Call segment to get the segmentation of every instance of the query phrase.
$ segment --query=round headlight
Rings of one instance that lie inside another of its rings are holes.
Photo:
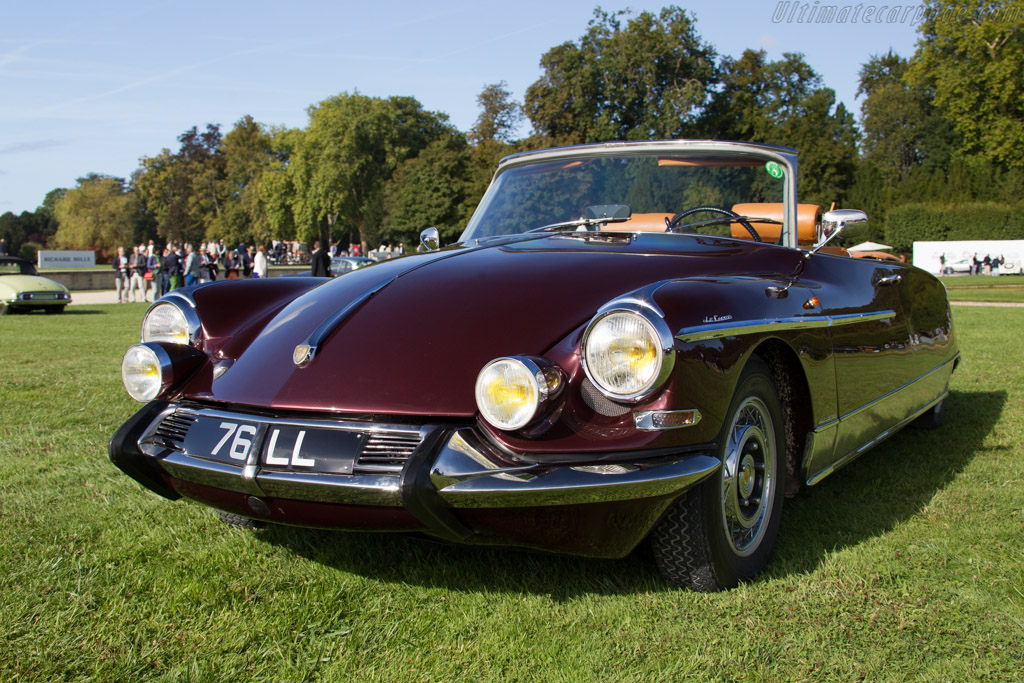
[[[622,400],[632,400],[644,397],[667,376],[665,365],[665,342],[652,321],[639,313],[623,310],[614,310],[594,318],[584,335],[583,348],[584,369],[589,379],[610,398]]]
[[[515,358],[499,358],[489,363],[481,370],[476,381],[475,392],[477,404],[483,418],[493,426],[503,430],[515,430],[524,427],[534,418],[541,400],[541,389],[536,376],[537,371],[528,367],[524,362]]]
[[[191,333],[184,311],[176,305],[168,302],[160,302],[149,309],[142,323],[142,342],[165,342],[186,345],[190,343]]]
[[[164,386],[164,367],[154,349],[144,344],[138,344],[129,348],[122,361],[122,380],[127,391],[132,398],[141,402],[147,402],[157,397]]]

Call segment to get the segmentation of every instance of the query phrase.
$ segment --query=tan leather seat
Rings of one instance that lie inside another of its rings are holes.
[[[617,223],[609,224],[606,229],[611,230],[619,230],[641,232],[665,232],[667,224],[666,221],[672,219],[675,214],[669,213],[633,213],[629,220],[621,223]]]
[[[821,207],[811,204],[797,204],[798,220],[798,242],[802,245],[814,245],[817,241],[822,211]],[[744,203],[733,205],[732,210],[739,215],[774,220],[783,221],[783,203]],[[756,223],[752,225],[764,242],[777,242],[780,236],[782,224],[775,224]],[[732,237],[742,239],[753,239],[749,232],[739,223],[733,223],[731,227]]]

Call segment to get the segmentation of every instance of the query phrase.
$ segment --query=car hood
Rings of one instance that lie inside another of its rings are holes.
[[[24,292],[64,292],[68,290],[62,285],[52,280],[39,276],[14,274],[0,276],[0,293],[7,295]]]
[[[437,253],[413,256],[354,271],[303,294],[282,309],[244,349],[226,345],[221,352],[235,362],[220,378],[203,387],[199,398],[263,408],[346,412],[358,414],[418,415],[469,417],[475,413],[474,383],[481,366],[496,357],[519,354],[541,355],[592,317],[610,299],[658,281],[756,270],[763,251],[779,249],[737,241],[674,235],[661,236],[635,235],[609,242],[547,235],[482,246],[460,246]],[[352,301],[377,290],[336,327],[307,366],[297,367],[291,357],[296,346],[304,343],[318,326]],[[202,303],[199,289],[195,298],[203,316]]]

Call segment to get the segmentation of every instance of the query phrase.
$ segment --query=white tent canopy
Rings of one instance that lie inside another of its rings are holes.
[[[892,249],[892,247],[890,246],[870,241],[867,241],[848,248],[847,251],[878,251]]]

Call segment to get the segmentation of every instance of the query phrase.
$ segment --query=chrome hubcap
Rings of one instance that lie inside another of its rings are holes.
[[[775,463],[776,448],[774,427],[767,407],[759,398],[749,397],[741,404],[734,415],[728,433],[722,472],[722,521],[727,538],[737,556],[745,556],[755,551],[766,532],[772,506],[776,482]]]

